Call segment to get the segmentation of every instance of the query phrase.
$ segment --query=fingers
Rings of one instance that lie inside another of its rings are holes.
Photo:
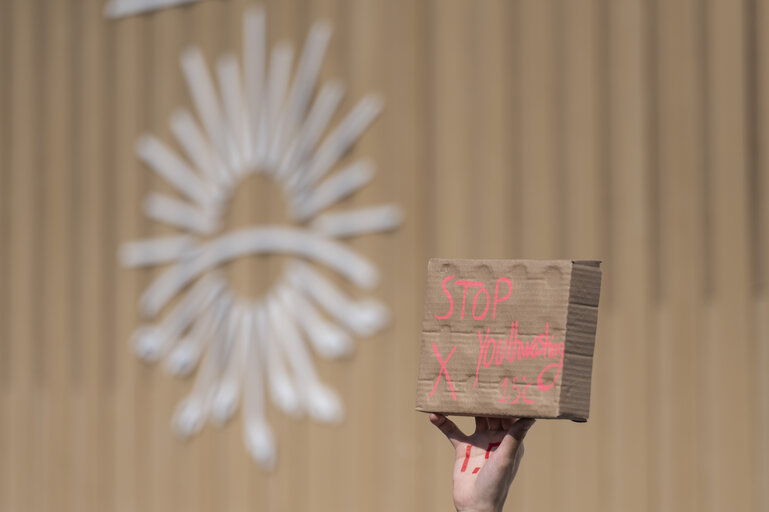
[[[498,431],[500,430],[505,431],[510,429],[517,418],[505,418],[483,417],[476,417],[476,431],[480,432],[483,431]]]
[[[430,421],[445,435],[455,448],[460,442],[465,441],[465,436],[459,428],[454,423],[446,417],[440,414],[431,413],[429,416]]]
[[[497,430],[501,430],[501,420],[502,419],[489,417],[487,420],[488,425],[488,429],[492,431]]]
[[[498,455],[499,455],[510,461],[519,460],[523,455],[522,451],[523,447],[522,442],[531,427],[536,421],[532,418],[522,418],[513,422],[513,425],[507,431],[498,449]]]
[[[521,431],[526,432],[534,422],[534,419],[526,418],[512,418],[476,417],[476,431],[478,432],[490,430],[491,431],[497,430],[508,431],[514,428],[515,426],[516,432]]]
[[[521,418],[513,424],[513,426],[507,432],[511,435],[521,443],[531,427],[532,427],[536,420],[532,418]]]

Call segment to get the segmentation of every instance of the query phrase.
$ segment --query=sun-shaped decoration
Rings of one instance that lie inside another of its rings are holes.
[[[244,19],[244,82],[234,55],[224,55],[216,65],[221,104],[199,49],[189,49],[181,57],[181,64],[203,131],[189,111],[181,108],[170,120],[172,131],[189,159],[189,164],[153,135],[143,135],[136,146],[139,157],[180,192],[187,200],[150,192],[143,206],[147,217],[184,230],[185,234],[128,242],[121,249],[121,262],[130,267],[170,264],[142,295],[139,306],[144,317],[156,317],[176,295],[190,287],[161,321],[140,327],[133,335],[134,350],[149,363],[163,359],[166,369],[176,376],[189,375],[200,364],[192,391],[178,406],[172,422],[174,431],[185,438],[199,432],[206,420],[219,425],[227,421],[242,402],[245,444],[252,457],[266,469],[275,464],[274,438],[265,418],[266,391],[276,406],[293,417],[306,413],[316,421],[339,422],[344,412],[337,394],[319,380],[307,343],[322,358],[337,358],[353,349],[352,335],[369,336],[388,323],[387,308],[372,298],[354,300],[314,268],[309,262],[323,264],[365,291],[378,284],[378,269],[339,239],[396,228],[402,217],[397,206],[386,205],[336,212],[323,211],[367,184],[375,173],[369,161],[358,161],[326,177],[383,108],[381,97],[366,95],[325,138],[321,139],[344,94],[340,82],[325,83],[312,102],[318,74],[331,33],[329,23],[318,22],[312,27],[291,84],[292,46],[278,43],[270,54],[269,73],[265,73],[265,18],[263,8],[250,8]],[[265,173],[282,186],[293,225],[258,226],[221,233],[221,214],[238,182],[251,173]],[[270,290],[256,301],[236,297],[215,267],[235,258],[264,253],[287,253],[291,260]]]

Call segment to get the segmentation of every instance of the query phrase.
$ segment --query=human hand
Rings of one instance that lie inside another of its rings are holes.
[[[470,436],[465,435],[451,420],[440,414],[430,414],[430,421],[445,434],[455,449],[455,461],[453,475],[453,501],[458,512],[497,512],[502,510],[510,486],[517,472],[523,453],[523,439],[535,420],[527,418],[494,418],[476,417],[476,431]]]

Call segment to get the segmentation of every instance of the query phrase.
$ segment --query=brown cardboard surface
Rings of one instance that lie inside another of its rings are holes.
[[[449,414],[512,417],[561,418],[585,421],[589,414],[590,385],[601,277],[600,262],[563,260],[487,260],[431,259],[428,264],[419,370],[416,394],[416,410]]]

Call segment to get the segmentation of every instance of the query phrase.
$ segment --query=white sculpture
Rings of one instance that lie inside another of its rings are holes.
[[[185,200],[151,192],[143,205],[147,216],[185,231],[181,235],[127,242],[119,253],[124,266],[169,265],[143,294],[140,305],[144,317],[153,318],[179,293],[186,294],[162,320],[138,328],[133,340],[136,353],[149,363],[163,360],[166,370],[181,377],[199,367],[191,393],[178,405],[172,428],[183,438],[198,433],[207,419],[215,424],[224,424],[242,403],[245,447],[263,468],[272,468],[276,460],[274,437],[265,419],[265,394],[285,413],[296,416],[306,413],[316,421],[340,422],[344,408],[335,392],[319,381],[307,344],[322,358],[335,358],[349,353],[353,346],[352,335],[369,336],[388,322],[388,310],[375,299],[354,300],[301,259],[326,265],[364,291],[378,283],[378,269],[340,240],[345,237],[393,229],[401,222],[401,211],[392,204],[324,214],[324,210],[367,184],[375,174],[372,163],[359,160],[327,177],[337,162],[381,111],[383,101],[376,95],[365,96],[336,128],[320,141],[344,94],[338,82],[325,83],[311,104],[318,75],[331,32],[329,24],[321,22],[311,28],[291,86],[292,46],[280,43],[272,50],[267,73],[264,9],[252,7],[244,17],[244,81],[234,55],[224,55],[217,63],[219,97],[199,49],[190,49],[181,56],[181,65],[203,129],[185,108],[171,116],[171,129],[187,156],[188,162],[151,134],[141,136],[136,149],[141,159],[178,190]],[[248,173],[266,173],[282,186],[294,224],[289,226],[258,226],[223,233],[220,216],[235,187]],[[265,296],[252,301],[236,298],[215,267],[234,258],[272,251],[297,256]],[[213,237],[204,243],[199,235]]]

